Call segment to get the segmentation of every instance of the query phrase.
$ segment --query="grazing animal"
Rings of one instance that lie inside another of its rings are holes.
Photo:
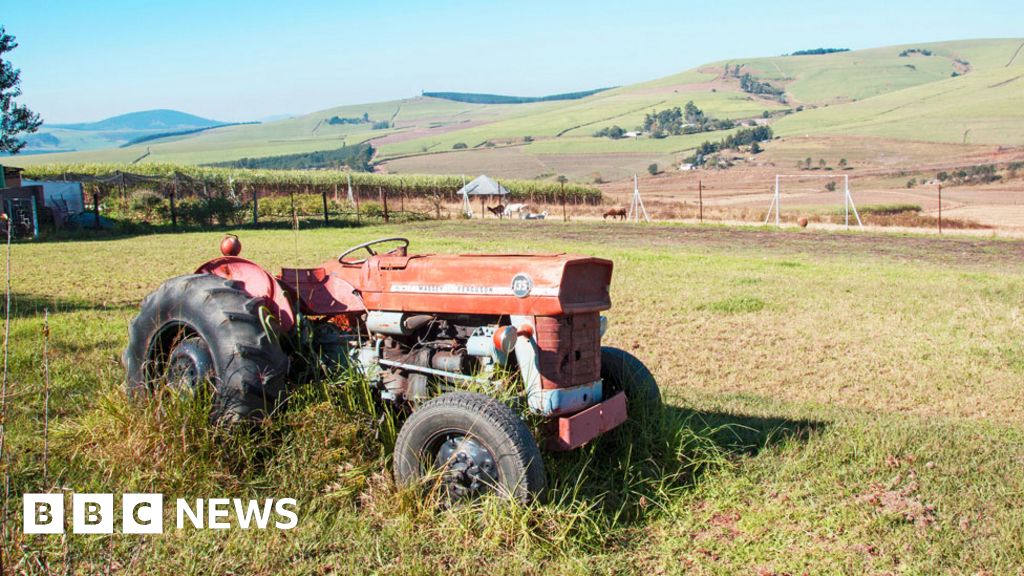
[[[608,217],[619,218],[625,220],[627,216],[627,212],[626,209],[619,208],[621,209],[613,209],[606,212],[603,216],[606,221]]]
[[[524,213],[522,218],[529,220],[534,220],[538,219],[542,220],[545,219],[548,214],[548,211],[544,211],[541,213]]]
[[[496,216],[500,218],[504,215],[505,206],[501,204],[496,205],[498,206],[490,207],[486,207],[488,211],[489,211]]]
[[[507,205],[504,209],[504,215],[510,217],[514,214],[518,214],[522,217],[523,212],[526,211],[527,205],[523,203],[515,203]]]

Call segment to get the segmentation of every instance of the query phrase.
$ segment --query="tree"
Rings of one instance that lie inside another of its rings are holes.
[[[648,166],[648,171],[653,177],[653,175],[657,175],[659,171],[657,163],[653,163]]]
[[[824,167],[827,165],[827,161],[823,158],[819,159],[819,165],[820,167]]]
[[[756,154],[761,153],[762,149],[758,142],[754,141],[751,145],[750,149],[751,153]]]
[[[846,167],[848,163],[846,158],[841,158],[838,163],[840,167],[844,168]]]
[[[834,192],[836,189],[837,185],[835,181],[831,180],[825,185],[825,189],[830,192]]]
[[[14,37],[7,34],[3,26],[0,26],[0,153],[7,152],[15,154],[21,151],[26,145],[25,141],[16,137],[21,133],[35,133],[43,122],[38,115],[23,105],[18,104],[13,100],[22,94],[20,87],[20,70],[14,68],[12,64],[3,58],[3,54],[13,51],[18,45]]]

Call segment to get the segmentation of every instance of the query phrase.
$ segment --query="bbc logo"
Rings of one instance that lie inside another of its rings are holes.
[[[238,498],[197,498],[191,501],[179,497],[175,503],[176,528],[180,530],[189,525],[196,529],[228,529],[232,527],[231,516],[235,516],[234,525],[243,530],[252,528],[265,529],[271,526],[283,530],[293,529],[298,525],[297,502],[292,498],[250,500],[246,501]],[[77,493],[72,495],[72,531],[77,534],[110,534],[114,532],[115,511],[113,494]],[[164,498],[162,494],[129,493],[121,495],[121,531],[126,534],[158,534],[163,532],[163,508]],[[51,494],[23,494],[23,533],[28,534],[62,534],[65,529],[65,499],[63,493]]]
[[[109,534],[114,532],[114,494],[74,493],[72,497],[72,531],[77,534]],[[128,534],[157,534],[163,531],[163,494],[127,493],[122,495],[121,510],[122,532]],[[64,532],[65,501],[63,493],[50,494],[23,494],[23,533],[28,534],[59,534]]]

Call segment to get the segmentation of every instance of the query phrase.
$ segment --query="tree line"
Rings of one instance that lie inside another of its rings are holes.
[[[368,143],[362,143],[351,146],[346,146],[333,150],[320,151],[255,158],[243,158],[238,160],[208,164],[214,167],[256,169],[285,170],[335,168],[345,167],[360,172],[368,172],[372,170],[371,160],[375,149]]]
[[[732,149],[737,149],[741,146],[750,145],[754,154],[760,151],[759,143],[771,140],[773,136],[773,132],[769,126],[759,126],[751,128],[743,128],[717,142],[706,141],[698,146],[694,154],[684,161],[698,166],[704,165],[708,157],[723,150]]]
[[[477,93],[445,92],[422,92],[422,96],[449,100],[466,103],[481,104],[516,104],[551,101],[580,99],[600,92],[612,89],[612,86],[590,90],[537,97],[525,97]]]

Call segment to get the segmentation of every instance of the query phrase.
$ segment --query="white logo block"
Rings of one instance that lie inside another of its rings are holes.
[[[163,532],[163,494],[125,493],[122,499],[122,532],[126,534],[158,534]]]
[[[23,534],[61,534],[64,530],[64,497],[62,493],[48,494],[29,493],[23,495]]]
[[[114,513],[113,494],[105,494],[75,493],[72,498],[73,532],[79,534],[112,534]]]

